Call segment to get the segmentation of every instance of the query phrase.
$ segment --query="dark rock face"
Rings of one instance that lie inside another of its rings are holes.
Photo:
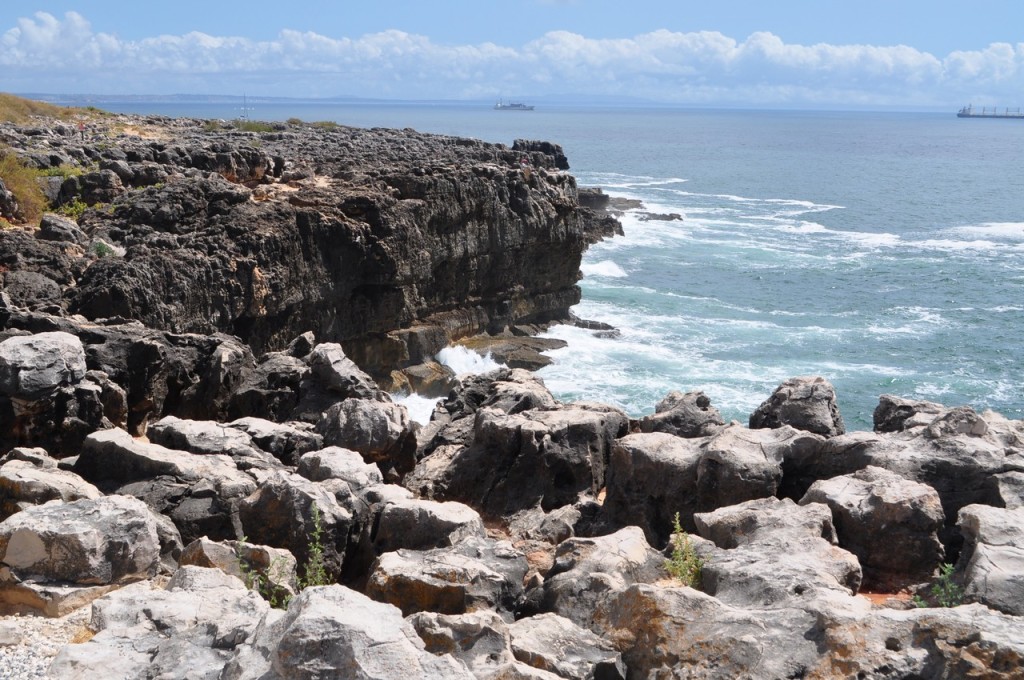
[[[837,405],[835,389],[828,381],[820,377],[799,377],[787,380],[751,415],[749,424],[751,428],[775,428],[786,425],[828,437],[845,434],[845,426]]]

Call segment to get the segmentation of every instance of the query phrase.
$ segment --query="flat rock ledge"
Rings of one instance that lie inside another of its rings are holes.
[[[199,121],[114,116],[101,123],[109,143],[89,145],[58,120],[0,128],[15,153],[38,167],[80,166],[84,172],[45,184],[55,205],[77,199],[91,206],[77,222],[50,214],[37,229],[0,231],[0,671],[6,677],[105,677],[227,680],[305,678],[601,679],[680,678],[1021,678],[1024,665],[1023,533],[1024,424],[994,413],[882,395],[871,432],[846,432],[832,386],[820,375],[789,379],[743,424],[725,422],[703,392],[672,391],[651,416],[635,421],[611,405],[559,402],[535,374],[516,366],[458,380],[430,365],[440,346],[484,332],[506,351],[545,322],[568,317],[588,222],[605,201],[580,195],[557,145],[518,141],[511,147],[412,132],[286,125],[265,133],[248,133]],[[390,387],[415,381],[445,395],[422,427],[388,395]],[[671,574],[668,565],[691,567],[688,583]]]

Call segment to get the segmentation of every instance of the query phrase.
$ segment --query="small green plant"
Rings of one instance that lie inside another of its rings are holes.
[[[16,155],[8,150],[0,148],[0,177],[8,191],[13,194],[18,205],[18,213],[15,217],[27,223],[37,223],[47,204],[47,200],[38,181],[40,174],[38,170],[29,166]]]
[[[241,131],[252,132],[273,132],[275,129],[273,125],[264,122],[238,119],[233,122],[235,128]]]
[[[310,534],[307,548],[308,556],[303,575],[300,579],[300,588],[304,589],[309,587],[327,585],[331,582],[328,576],[324,559],[323,529],[322,518],[318,505],[314,502],[311,506],[313,529]]]
[[[320,121],[312,122],[311,125],[312,127],[322,129],[335,129],[339,127],[339,124],[333,121]]]
[[[112,246],[102,241],[97,240],[91,245],[91,250],[94,255],[99,258],[103,258],[116,255],[116,252]]]
[[[696,554],[688,535],[681,527],[679,512],[674,515],[672,540],[673,547],[672,556],[666,562],[665,568],[669,575],[690,587],[695,587],[700,584],[704,560]]]
[[[934,581],[929,590],[928,597],[923,597],[919,595],[914,595],[913,602],[918,607],[928,607],[932,606],[947,607],[955,607],[963,603],[964,593],[962,587],[954,581],[954,565],[950,563],[945,563],[940,566],[938,578]]]
[[[60,206],[56,211],[57,213],[78,221],[89,206],[78,198],[76,198],[71,201]]]
[[[271,574],[282,575],[285,571],[285,558],[275,558],[265,570],[253,567],[243,554],[248,539],[244,536],[237,542],[235,552],[238,568],[242,575],[242,579],[247,588],[257,593],[273,607],[280,609],[286,609],[291,601],[292,594],[285,588],[273,584]]]
[[[287,118],[286,123],[290,126],[299,126],[304,124],[303,120],[297,117]]]
[[[221,123],[217,120],[210,119],[205,121],[203,125],[203,130],[207,132],[214,132],[218,131],[222,129]]]
[[[65,178],[73,176],[79,176],[84,173],[84,169],[80,167],[67,164],[62,164],[56,167],[51,167],[41,170],[39,174],[42,176],[61,177]]]

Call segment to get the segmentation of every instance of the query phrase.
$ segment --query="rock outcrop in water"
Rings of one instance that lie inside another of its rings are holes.
[[[49,669],[52,677],[344,678],[1020,678],[1024,662],[1021,509],[1024,505],[1024,424],[990,413],[882,396],[872,432],[845,432],[831,385],[819,377],[789,380],[750,418],[752,428],[724,422],[703,392],[672,392],[652,415],[636,421],[610,405],[559,402],[533,373],[511,367],[458,382],[422,429],[370,376],[431,357],[432,348],[462,334],[561,317],[573,299],[584,224],[557,146],[520,143],[513,149],[404,131],[313,130],[204,137],[197,122],[124,120],[136,130],[178,134],[174,142],[124,138],[107,148],[83,148],[54,125],[7,133],[40,165],[96,159],[101,169],[53,184],[55,199],[100,201],[77,222],[49,215],[39,230],[0,233],[0,446],[0,614],[18,610],[53,617],[90,606],[88,630],[60,650]],[[676,520],[704,567],[690,585],[667,576]]]

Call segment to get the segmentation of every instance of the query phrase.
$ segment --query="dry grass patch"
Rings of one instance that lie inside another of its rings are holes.
[[[47,206],[47,200],[38,181],[40,175],[39,171],[28,166],[11,151],[0,148],[0,177],[7,189],[14,195],[19,207],[19,213],[16,217],[27,223],[37,223]]]
[[[87,627],[83,626],[75,632],[69,640],[69,644],[82,644],[92,639],[97,634]]]
[[[0,121],[23,123],[29,120],[31,116],[44,116],[67,120],[74,117],[93,117],[97,115],[103,115],[101,111],[92,107],[82,108],[65,107],[39,101],[27,99],[7,93],[0,93]]]

